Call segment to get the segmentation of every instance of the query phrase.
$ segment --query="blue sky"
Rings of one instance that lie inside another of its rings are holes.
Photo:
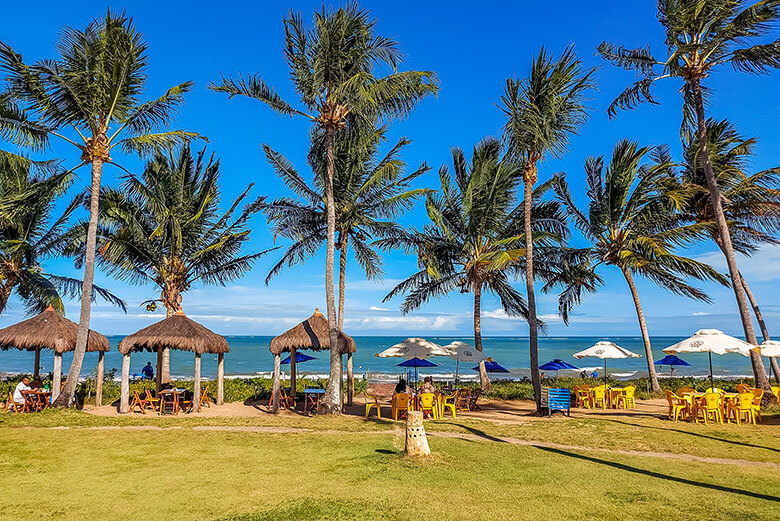
[[[600,66],[596,76],[599,88],[590,101],[592,120],[572,140],[567,156],[541,165],[541,179],[565,170],[577,200],[584,203],[582,164],[587,155],[609,155],[614,144],[624,136],[648,145],[668,143],[679,158],[680,101],[674,80],[658,86],[655,92],[662,104],[622,113],[614,121],[607,118],[606,107],[634,76],[607,65],[594,55],[594,48],[603,38],[631,46],[649,45],[659,55],[664,52],[662,28],[655,19],[654,1],[603,0],[599,2],[362,2],[378,20],[378,33],[395,37],[408,58],[400,68],[434,70],[441,80],[441,95],[423,102],[408,119],[392,126],[391,141],[405,135],[413,140],[404,157],[412,167],[426,161],[434,170],[419,179],[418,187],[437,188],[436,168],[449,161],[453,145],[469,150],[483,137],[497,135],[504,120],[497,106],[506,78],[525,75],[542,45],[557,54],[572,42],[587,66]],[[206,85],[224,74],[259,72],[290,101],[296,101],[282,56],[283,18],[291,8],[308,16],[320,7],[321,2],[211,2],[165,3],[138,0],[110,3],[112,9],[125,9],[148,41],[150,62],[147,98],[154,98],[173,85],[192,79],[196,84],[176,125],[209,136],[210,148],[221,158],[224,199],[239,194],[250,181],[256,183],[252,193],[275,196],[287,193],[261,154],[264,142],[287,155],[307,175],[305,160],[308,145],[306,121],[279,117],[258,101],[233,99],[207,90]],[[316,305],[324,310],[324,250],[320,256],[275,278],[268,287],[262,281],[278,255],[263,258],[251,273],[230,287],[197,288],[184,296],[184,311],[222,334],[275,334],[309,316]],[[385,281],[365,282],[357,265],[349,263],[345,329],[352,334],[470,334],[472,321],[470,296],[457,294],[428,304],[419,311],[402,318],[398,311],[399,301],[381,302],[388,289],[415,269],[415,259],[396,253],[385,256]],[[751,77],[723,69],[708,81],[714,92],[709,115],[732,120],[746,137],[759,137],[752,171],[777,165],[780,141],[774,108],[777,76]],[[99,2],[40,2],[5,5],[0,23],[0,38],[30,61],[52,57],[57,32],[65,25],[81,28],[106,9]],[[706,285],[715,303],[710,305],[671,295],[640,279],[638,287],[652,335],[686,335],[701,327],[717,327],[733,334],[742,334],[730,289]],[[548,323],[550,335],[639,335],[634,308],[624,280],[615,269],[601,271],[607,283],[598,294],[587,297],[566,327],[557,319],[555,297],[542,295],[538,311]],[[159,318],[137,306],[140,302],[157,296],[153,287],[132,287],[99,273],[95,280],[128,300],[128,315],[99,302],[93,309],[93,328],[107,334],[127,334]],[[751,259],[741,259],[741,269],[761,303],[770,327],[780,324],[780,299],[777,295],[780,248],[765,248]],[[497,298],[483,299],[483,332],[487,335],[526,335],[528,326],[520,319],[508,319],[499,309]],[[273,242],[261,216],[254,220],[251,250],[267,249]],[[711,244],[701,244],[687,253],[725,269],[725,265]],[[22,318],[24,309],[13,299],[0,321],[0,328]],[[78,159],[73,149],[57,144],[47,155],[74,164]],[[78,276],[69,261],[51,261],[45,268]],[[425,219],[420,207],[401,219],[406,225],[421,226]],[[103,183],[115,184],[120,171],[107,167]],[[140,167],[136,158],[115,157],[130,170]],[[78,303],[68,302],[67,313],[72,320],[78,317]],[[88,170],[82,170],[74,193],[88,182]]]

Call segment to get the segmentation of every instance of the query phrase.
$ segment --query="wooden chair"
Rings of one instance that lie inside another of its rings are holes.
[[[203,386],[201,390],[200,405],[202,407],[210,407],[210,399],[207,393],[208,388],[206,387],[208,386]]]
[[[129,412],[135,412],[135,408],[138,407],[141,413],[145,414],[147,406],[152,406],[145,398],[141,398],[137,389],[134,393],[133,398],[131,402]]]
[[[5,407],[4,412],[23,412],[23,404],[16,403],[13,397],[13,394],[10,390],[8,393],[8,400]]]
[[[177,409],[185,413],[190,413],[193,409],[193,400],[192,398],[188,400],[185,393],[183,392],[181,393],[176,393],[177,403]]]
[[[457,396],[455,402],[456,411],[461,412],[465,411],[469,411],[469,405],[471,392],[470,389],[461,389],[457,392]]]
[[[149,389],[145,389],[145,400],[152,408],[155,413],[159,411],[161,399],[159,398],[154,398],[151,393]]]
[[[280,397],[279,401],[280,407],[293,411],[295,410],[295,402],[292,398],[288,396],[286,391],[284,387],[280,387]],[[273,405],[273,394],[272,392],[269,398],[268,407],[269,411]]]
[[[39,409],[39,404],[37,394],[30,391],[21,391],[22,394],[25,400],[22,408],[22,412],[37,412]]]
[[[481,394],[482,390],[478,388],[471,391],[468,404],[468,408],[470,411],[473,410],[482,411],[481,407],[478,405],[477,401]]]

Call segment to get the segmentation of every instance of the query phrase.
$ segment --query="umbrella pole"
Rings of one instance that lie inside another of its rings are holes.
[[[711,387],[710,389],[714,389],[713,376],[712,362],[711,351],[708,352],[709,362],[709,367]]]
[[[456,366],[455,381],[455,385],[457,385],[458,381],[459,363],[459,359],[456,359]]]

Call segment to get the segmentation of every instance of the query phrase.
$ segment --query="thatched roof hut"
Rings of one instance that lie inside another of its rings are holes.
[[[6,350],[12,348],[31,351],[36,351],[42,349],[51,349],[56,353],[61,354],[75,349],[78,328],[78,324],[71,321],[50,307],[48,309],[36,316],[0,330],[0,349]],[[91,330],[88,335],[87,350],[91,352],[100,351],[105,352],[109,350],[109,340],[103,335]]]
[[[175,314],[124,338],[120,343],[118,349],[123,354],[139,351],[156,351],[163,348],[193,352],[197,354],[212,353],[226,353],[230,351],[227,340],[187,317],[183,311],[177,311]]]
[[[270,352],[275,355],[280,355],[284,352],[290,352],[294,350],[311,350],[315,351],[330,350],[330,340],[327,320],[317,308],[311,317],[271,340],[270,347]],[[339,351],[343,354],[356,353],[356,343],[350,336],[340,331],[338,335],[339,341]]]

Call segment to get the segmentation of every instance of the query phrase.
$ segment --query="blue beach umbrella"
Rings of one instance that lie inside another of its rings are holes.
[[[671,354],[655,362],[655,365],[666,365],[670,366],[670,377],[673,373],[674,366],[690,366],[690,364],[675,355]]]
[[[540,370],[550,371],[555,370],[556,372],[556,378],[558,375],[558,371],[562,369],[568,369],[575,370],[580,369],[560,359],[555,359],[540,366],[539,367]]]
[[[438,365],[425,359],[423,359],[416,357],[414,357],[397,364],[397,366],[404,367],[414,367],[415,371],[415,389],[416,387],[418,378],[417,377],[417,367],[433,367]]]
[[[495,373],[493,372],[502,373],[510,373],[510,371],[505,368],[498,363],[490,359],[485,362],[485,370],[489,373]],[[479,366],[475,366],[471,369],[479,372]]]
[[[305,354],[304,353],[296,352],[295,356],[295,360],[296,364],[299,363],[308,361],[317,359],[316,358]],[[291,364],[291,356],[289,355],[281,361],[281,364]]]

